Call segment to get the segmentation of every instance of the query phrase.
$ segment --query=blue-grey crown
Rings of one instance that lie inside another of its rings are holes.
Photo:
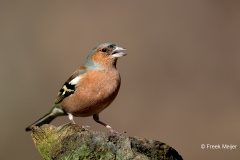
[[[91,60],[91,56],[96,52],[99,47],[101,47],[105,46],[110,48],[114,48],[116,45],[112,43],[104,43],[102,44],[101,44],[92,49],[92,50],[88,56],[86,61],[85,66],[89,69],[102,69],[102,66],[95,62]]]

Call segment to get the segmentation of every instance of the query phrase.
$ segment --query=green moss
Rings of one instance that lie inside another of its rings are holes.
[[[119,160],[147,160],[154,159],[175,160],[179,160],[183,158],[178,154],[176,150],[165,144],[158,141],[135,137],[129,137],[113,134],[108,134],[90,131],[82,130],[79,126],[71,124],[67,124],[57,128],[51,125],[47,125],[34,130],[32,136],[36,146],[38,150],[42,156],[45,160],[53,160],[51,159],[60,160]]]
[[[61,148],[61,144],[60,146],[59,143],[58,137],[60,137],[51,130],[48,130],[43,132],[45,134],[39,134],[39,137],[37,138],[41,139],[41,143],[39,143],[35,141],[36,142],[36,146],[42,157],[46,160],[51,160],[52,158],[52,153],[54,153]]]

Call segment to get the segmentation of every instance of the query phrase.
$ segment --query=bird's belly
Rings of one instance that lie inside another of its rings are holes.
[[[74,107],[79,109],[75,110],[72,110],[72,114],[77,117],[86,117],[91,116],[95,114],[98,114],[99,113],[110,105],[109,103],[101,103],[103,104],[88,105],[84,106],[80,104],[81,105]]]
[[[74,99],[70,104],[68,101],[67,106],[63,106],[64,109],[65,107],[66,112],[69,113],[73,114],[75,116],[79,117],[83,117],[92,116],[92,115],[100,113],[103,110],[110,105],[115,98],[116,97],[113,93],[112,95],[108,95],[110,96],[103,99],[100,99],[102,98],[96,96],[96,97],[87,98],[83,99],[82,98],[77,100],[78,99]],[[69,100],[70,102],[70,99]]]
[[[66,112],[78,117],[85,117],[94,115],[99,113],[111,104],[116,97],[119,90],[120,85],[119,81],[118,83],[116,80],[114,84],[100,85],[102,86],[97,85],[93,86],[89,86],[85,88],[83,88],[72,95],[71,95],[64,100],[61,105]]]

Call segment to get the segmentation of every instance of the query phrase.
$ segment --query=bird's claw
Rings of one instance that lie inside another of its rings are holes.
[[[84,131],[88,131],[90,128],[90,126],[82,126],[82,128]]]
[[[126,131],[118,132],[112,128],[109,128],[110,133],[118,135],[122,135],[126,133]]]

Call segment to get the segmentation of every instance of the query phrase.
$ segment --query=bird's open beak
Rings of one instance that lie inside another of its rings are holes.
[[[120,47],[116,46],[112,53],[113,58],[114,57],[118,57],[116,58],[120,57],[128,55],[127,54],[122,52],[122,51],[127,49]]]

